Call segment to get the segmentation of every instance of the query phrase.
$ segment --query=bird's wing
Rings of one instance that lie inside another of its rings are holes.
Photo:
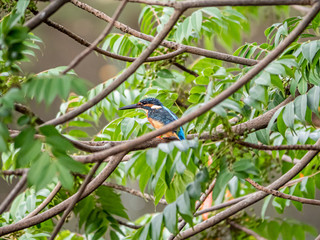
[[[163,117],[164,124],[167,124],[173,121],[178,120],[178,117],[169,109],[164,106],[162,107],[164,108],[160,109],[162,117]],[[184,140],[185,138],[185,137],[182,126],[175,131],[177,134],[180,140]]]

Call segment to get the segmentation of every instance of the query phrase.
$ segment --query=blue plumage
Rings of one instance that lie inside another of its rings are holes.
[[[158,99],[154,98],[148,98],[141,100],[139,103],[123,107],[118,110],[121,110],[139,108],[143,109],[146,111],[149,122],[157,129],[178,119],[178,117],[170,110],[163,105]],[[174,136],[180,140],[184,140],[186,138],[185,137],[182,126],[178,128],[178,129],[170,133],[167,133],[163,135],[166,137],[170,137]]]

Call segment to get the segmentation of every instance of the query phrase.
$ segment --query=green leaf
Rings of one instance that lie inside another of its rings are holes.
[[[55,165],[57,168],[57,172],[59,181],[61,182],[62,186],[68,190],[71,190],[73,187],[73,177],[69,171],[70,170],[66,169],[64,165],[57,163]]]
[[[121,202],[120,195],[115,193],[113,189],[108,187],[102,186],[100,186],[96,191],[97,196],[99,197],[99,201],[105,211],[106,211],[110,214],[112,214],[128,219],[128,216]]]
[[[28,173],[28,182],[29,186],[35,186],[36,190],[38,190],[43,188],[48,185],[47,184],[51,183],[56,173],[56,169],[54,165],[53,167],[50,161],[50,156],[46,153],[42,153],[38,159],[32,164]]]
[[[285,133],[287,128],[285,123],[283,119],[283,111],[281,111],[277,119],[277,126],[280,133],[284,136],[285,136]]]
[[[311,88],[307,94],[307,104],[308,106],[312,111],[313,112],[318,114],[318,110],[320,97],[320,87],[316,86],[315,85],[312,89]]]
[[[175,234],[177,231],[177,208],[176,203],[172,203],[168,205],[167,205],[164,210],[163,213],[165,224],[166,227],[170,232]]]
[[[202,23],[202,11],[200,10],[196,11],[191,15],[191,23],[194,30],[199,33],[201,31]]]
[[[203,86],[195,86],[190,90],[190,94],[197,93],[201,93],[199,94],[204,93],[206,92],[206,88]]]
[[[319,49],[318,45],[318,41],[310,41],[312,42],[302,44],[302,53],[305,58],[311,63],[312,63],[314,57]]]
[[[307,96],[308,95],[304,94],[299,96],[294,100],[294,111],[297,117],[304,123],[307,121],[305,119],[307,107]]]
[[[205,85],[209,84],[209,80],[210,81],[208,77],[202,76],[200,76],[195,79],[195,83],[201,85]]]
[[[283,121],[285,122],[286,126],[290,127],[292,130],[294,126],[294,104],[295,103],[291,102],[284,108],[283,115]]]
[[[151,235],[152,239],[160,239],[161,230],[162,228],[163,214],[161,213],[157,215],[152,219],[151,226]]]

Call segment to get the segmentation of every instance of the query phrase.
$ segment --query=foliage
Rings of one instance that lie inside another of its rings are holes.
[[[271,155],[263,151],[249,149],[236,144],[235,140],[244,140],[251,143],[273,145],[314,144],[320,136],[315,120],[319,116],[320,88],[320,41],[314,39],[319,33],[319,14],[303,34],[284,51],[279,58],[271,63],[252,80],[214,108],[183,126],[185,134],[199,134],[197,139],[161,143],[156,147],[133,152],[129,161],[120,163],[108,179],[123,185],[130,181],[138,181],[141,192],[153,195],[155,207],[162,199],[169,203],[163,210],[154,214],[146,214],[134,222],[143,226],[137,230],[122,226],[118,221],[120,217],[130,221],[128,211],[121,201],[120,195],[112,188],[102,186],[78,203],[74,210],[78,224],[78,233],[66,230],[60,232],[56,239],[102,239],[107,233],[111,239],[166,239],[171,233],[178,234],[178,221],[181,216],[189,228],[202,221],[202,216],[194,217],[196,203],[212,180],[217,179],[212,193],[213,205],[218,205],[232,199],[245,196],[256,191],[245,179],[249,177],[264,186],[273,180],[273,175],[285,174],[294,164],[278,160],[285,154],[294,159],[301,159],[307,151],[273,151]],[[56,126],[36,126],[36,117],[26,113],[16,114],[15,103],[29,104],[31,100],[44,103],[49,109],[58,96],[62,102],[57,116],[61,116],[93,99],[111,84],[117,76],[88,90],[89,84],[73,71],[61,76],[65,66],[56,67],[39,73],[25,74],[21,66],[23,61],[36,61],[34,51],[40,49],[41,39],[28,31],[23,25],[29,8],[36,7],[36,2],[20,0],[13,4],[5,0],[1,8],[10,12],[0,20],[0,136],[1,170],[28,169],[28,188],[13,201],[9,210],[0,216],[0,226],[6,226],[22,219],[35,209],[60,181],[62,188],[45,210],[52,208],[76,192],[92,165],[79,163],[74,156],[88,154],[74,147],[69,140],[114,141],[132,140],[153,130],[144,113],[135,110],[121,111],[117,108],[134,103],[147,96],[157,98],[167,107],[180,117],[187,115],[217,96],[249,71],[253,67],[228,64],[219,60],[199,56],[195,58],[185,53],[168,60],[145,63],[118,88],[88,110],[66,123]],[[215,42],[228,52],[243,43],[244,36],[250,32],[252,19],[257,20],[259,9],[248,7],[240,8],[228,7],[222,8],[206,7],[181,17],[165,40],[197,47],[201,43],[208,49],[216,49]],[[314,228],[291,219],[279,219],[266,216],[266,210],[271,204],[280,215],[291,204],[300,211],[304,210],[301,203],[269,196],[264,201],[260,218],[240,212],[229,219],[249,228],[268,239],[294,239],[305,239],[306,234],[317,235]],[[235,56],[250,59],[261,60],[277,47],[303,18],[291,16],[280,23],[273,24],[264,31],[266,39],[264,43],[246,43],[233,52]],[[111,33],[98,45],[104,50],[124,56],[137,57],[149,46],[149,42],[128,34]],[[320,188],[319,161],[313,161],[295,179],[300,181],[279,191],[292,195],[314,199],[316,190]],[[142,9],[138,20],[141,33],[155,36],[163,29],[173,12],[172,8],[146,5]],[[236,116],[241,124],[249,121],[274,108],[291,95],[295,97],[293,101],[277,110],[265,128],[238,135],[233,132],[230,120]],[[10,238],[29,239],[47,239],[56,223],[51,219],[30,228],[10,234]],[[200,235],[202,239],[225,236],[229,223],[225,221]],[[202,134],[213,134],[222,127],[225,134],[217,141],[201,138]],[[176,62],[184,65],[197,74],[192,75],[172,67]],[[168,53],[170,49],[160,46],[150,56],[158,56]],[[247,235],[231,230],[232,239],[251,239]],[[108,163],[102,163],[98,175]],[[19,132],[8,131],[15,127]],[[13,177],[4,177],[8,182]],[[216,210],[212,215],[223,210]]]

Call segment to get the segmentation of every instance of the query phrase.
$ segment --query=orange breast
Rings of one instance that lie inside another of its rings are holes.
[[[164,126],[164,124],[156,120],[149,118],[148,119],[148,120],[155,129],[158,129]]]
[[[164,124],[156,120],[149,118],[148,119],[148,120],[155,129],[158,129],[163,127],[164,125]],[[176,137],[178,140],[179,138],[175,132],[171,131],[172,132],[168,132],[162,135],[164,137],[170,138],[171,137]]]

